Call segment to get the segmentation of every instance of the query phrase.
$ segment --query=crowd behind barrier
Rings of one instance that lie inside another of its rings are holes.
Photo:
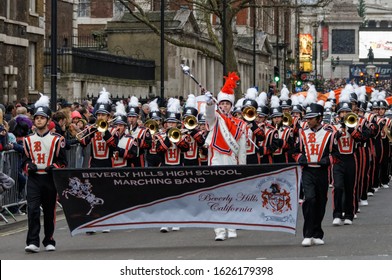
[[[19,154],[15,151],[8,151],[0,152],[0,171],[14,179],[15,183],[14,187],[4,192],[0,197],[0,208],[3,212],[0,212],[0,219],[4,220],[7,224],[9,222],[5,215],[10,216],[13,220],[17,221],[14,215],[15,213],[23,213],[20,211],[26,204],[26,186],[18,186],[20,185],[18,173],[19,167]],[[84,148],[78,144],[76,145],[72,145],[70,149],[66,151],[66,154],[68,162],[68,168],[88,168],[88,163],[90,155],[90,147],[88,146]],[[11,209],[16,210],[17,211],[11,211]]]

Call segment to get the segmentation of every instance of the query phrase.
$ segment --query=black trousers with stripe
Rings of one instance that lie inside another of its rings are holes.
[[[322,229],[322,223],[325,213],[326,205],[327,201],[328,187],[328,167],[304,167],[302,174],[302,185],[304,193],[305,199],[304,203],[302,205],[303,214],[304,218],[303,235],[306,238],[324,238],[324,233]]]

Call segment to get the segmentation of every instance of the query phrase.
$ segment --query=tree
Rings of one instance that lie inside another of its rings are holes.
[[[364,24],[366,21],[366,5],[365,0],[359,0],[358,5],[357,12],[358,10],[358,14],[362,19]]]
[[[199,16],[200,25],[204,27],[203,34],[214,46],[214,50],[203,47],[203,45],[195,45],[175,37],[168,34],[164,35],[165,40],[174,45],[193,49],[197,50],[208,57],[218,61],[223,64],[222,29],[226,30],[226,67],[228,72],[234,71],[238,71],[237,59],[235,53],[235,42],[236,36],[233,27],[233,23],[237,14],[245,9],[254,7],[259,9],[276,8],[280,8],[295,9],[301,7],[320,7],[328,5],[333,0],[272,0],[268,1],[264,0],[184,0],[180,1],[175,1],[181,5],[186,5],[194,10]],[[141,22],[147,25],[155,33],[160,37],[160,28],[150,21],[146,13],[140,0],[117,0],[124,5],[131,15]],[[224,4],[226,8],[225,22],[223,18],[223,8]]]

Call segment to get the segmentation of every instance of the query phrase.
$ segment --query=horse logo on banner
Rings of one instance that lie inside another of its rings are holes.
[[[292,210],[291,204],[290,193],[285,190],[282,190],[279,184],[275,183],[272,183],[270,187],[269,186],[270,191],[267,189],[263,190],[261,195],[262,201],[262,206],[270,210],[274,213],[283,213]]]
[[[81,182],[79,178],[75,177],[71,177],[73,178],[69,178],[69,184],[70,188],[65,189],[62,193],[63,197],[64,196],[67,200],[69,195],[86,200],[90,205],[90,209],[87,213],[86,215],[90,215],[95,206],[104,204],[104,200],[95,196],[92,192],[92,187],[93,187],[90,182],[86,179],[84,183]]]

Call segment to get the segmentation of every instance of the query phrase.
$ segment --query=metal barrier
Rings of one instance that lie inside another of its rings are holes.
[[[17,207],[18,211],[27,203],[26,198],[26,183],[23,187],[23,191],[19,191],[19,185],[20,185],[18,173],[21,164],[20,159],[21,156],[15,151],[7,151],[5,152],[0,152],[0,171],[9,176],[15,181],[15,186],[10,189],[5,191],[0,198],[0,208],[7,212],[8,215],[17,221],[14,215],[10,210],[11,207]],[[66,155],[68,163],[68,168],[88,168],[90,153],[90,145],[84,148],[79,145],[73,145],[70,150],[66,150]],[[7,224],[9,220],[0,212],[0,216]]]
[[[14,187],[4,192],[2,197],[0,200],[0,207],[3,209],[16,221],[16,219],[12,212],[9,209],[10,207],[15,206],[19,209],[26,204],[26,193],[24,187],[22,192],[19,191],[19,186],[20,182],[19,181],[18,174],[20,163],[20,155],[15,151],[0,152],[0,171],[14,179],[15,183]],[[8,221],[1,212],[0,216],[7,224]]]

